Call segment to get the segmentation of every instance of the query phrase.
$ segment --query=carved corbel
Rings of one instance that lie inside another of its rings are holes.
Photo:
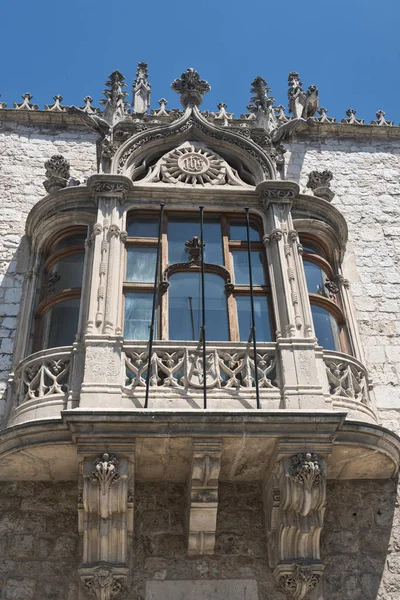
[[[127,458],[118,457],[107,452],[93,461],[93,457],[85,457],[81,463],[80,486],[78,501],[79,530],[83,537],[83,563],[80,569],[80,576],[87,592],[98,600],[109,600],[120,594],[125,589],[128,572],[128,539],[133,533],[133,463]]]
[[[221,464],[221,442],[212,440],[194,441],[192,464],[189,479],[188,534],[188,553],[192,555],[214,554],[218,501],[218,480]]]
[[[326,497],[326,461],[316,453],[304,452],[290,457],[286,457],[276,463],[275,467],[264,488],[264,503],[266,520],[269,562],[278,586],[292,599],[300,600],[319,583],[325,566],[320,559],[320,536],[323,525]]]

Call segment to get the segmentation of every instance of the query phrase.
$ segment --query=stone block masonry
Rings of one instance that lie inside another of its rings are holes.
[[[27,215],[31,209],[46,193],[42,183],[45,178],[44,162],[53,155],[61,153],[68,159],[71,165],[71,177],[82,182],[97,170],[96,159],[96,141],[98,137],[97,133],[80,130],[69,130],[48,126],[41,128],[24,124],[4,123],[0,129],[0,310],[0,399],[4,393],[9,373],[12,367],[12,355],[14,346],[15,328],[19,312],[25,272],[20,264],[22,258],[25,223]],[[4,410],[4,402],[0,402],[0,420]]]

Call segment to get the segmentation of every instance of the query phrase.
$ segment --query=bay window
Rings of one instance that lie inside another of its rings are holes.
[[[245,218],[225,215],[205,215],[203,232],[204,242],[206,324],[206,336],[208,341],[247,341],[250,333],[250,291]],[[160,282],[157,307],[156,338],[186,341],[199,339],[201,318],[201,283],[199,214],[184,214],[165,213],[162,226]],[[158,237],[158,215],[131,212],[128,216],[124,291],[125,313],[124,336],[126,340],[147,340],[149,335]],[[251,224],[251,248],[257,340],[262,341],[271,341],[270,291],[266,268],[264,250],[261,240],[261,225],[255,220]]]

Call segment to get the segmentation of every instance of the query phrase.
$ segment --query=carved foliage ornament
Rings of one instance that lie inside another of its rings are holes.
[[[47,178],[54,177],[59,177],[65,179],[69,179],[70,174],[69,170],[70,166],[69,162],[61,155],[53,155],[50,159],[45,162],[46,176]]]
[[[322,187],[330,187],[330,183],[333,177],[332,171],[326,170],[324,171],[311,171],[308,178],[307,187],[313,190]]]
[[[119,481],[120,477],[118,470],[118,459],[114,456],[109,455],[108,453],[104,453],[102,457],[95,460],[94,465],[94,469],[90,478],[92,484],[100,486],[102,495],[106,494],[110,486]]]
[[[290,473],[291,478],[295,481],[301,484],[315,485],[320,483],[323,477],[322,468],[320,464],[318,454],[308,453],[299,453],[292,458],[292,463]]]
[[[186,70],[188,71],[182,73],[181,78],[175,79],[171,85],[172,89],[181,95],[181,102],[184,107],[186,107],[191,104],[198,106],[202,103],[202,97],[205,93],[209,92],[211,88],[207,81],[201,80],[198,72],[192,68]]]
[[[294,570],[290,573],[282,573],[276,576],[278,582],[278,586],[291,598],[296,600],[300,600],[306,596],[310,591],[316,587],[319,582],[321,577],[321,573],[315,573],[310,565],[298,563],[294,565]]]
[[[82,577],[86,589],[89,594],[96,597],[99,600],[108,600],[118,595],[123,591],[125,582],[123,578],[115,577],[112,572],[111,568],[104,566],[95,568],[93,574]]]

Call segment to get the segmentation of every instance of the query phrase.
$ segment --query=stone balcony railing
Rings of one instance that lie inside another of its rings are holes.
[[[15,371],[12,384],[14,392],[14,403],[10,420],[14,424],[31,420],[36,420],[60,417],[60,413],[66,406],[71,371],[72,355],[72,347],[62,347],[43,350],[33,354],[21,361]]]
[[[373,408],[370,393],[372,386],[368,376],[368,373],[364,365],[356,359],[348,355],[339,352],[329,351],[323,351],[323,358],[325,365],[330,395],[334,410],[346,410],[348,414],[347,418],[353,420],[361,420],[376,423],[377,419]]]
[[[197,342],[185,342],[184,347],[176,342],[159,341],[154,344],[152,358],[150,362],[150,399],[149,408],[203,408],[203,369],[202,346]],[[256,408],[255,380],[253,346],[244,342],[215,342],[206,346],[206,374],[207,408],[214,409],[249,409]],[[280,408],[281,395],[275,345],[271,343],[259,343],[257,347],[257,373],[261,408],[276,409]],[[124,345],[126,374],[123,390],[126,395],[132,397],[135,405],[142,406],[145,392],[148,364],[148,351],[146,342],[139,342],[132,345]]]
[[[8,423],[13,425],[28,421],[59,418],[62,410],[79,406],[79,385],[73,367],[78,356],[71,347],[45,349],[29,356],[16,367],[11,384],[13,410]],[[150,366],[148,410],[171,409],[202,409],[204,405],[202,346],[197,342],[187,342],[183,345],[177,342],[165,341],[155,341]],[[244,342],[216,342],[206,346],[206,374],[207,408],[211,410],[252,410],[257,408],[253,346]],[[322,351],[322,357],[325,365],[326,379],[324,385],[328,406],[322,400],[321,409],[329,408],[329,402],[333,410],[347,411],[348,419],[373,423],[377,422],[370,395],[370,384],[367,371],[363,364],[351,356],[331,351]],[[133,408],[144,408],[148,367],[148,342],[136,342],[123,345],[121,391],[123,396]],[[283,401],[284,385],[280,372],[279,354],[274,343],[259,343],[257,349],[257,374],[259,390],[260,408],[267,410],[276,410],[284,407]],[[80,354],[80,369],[82,372],[84,355]],[[67,407],[67,401],[70,396],[76,399]],[[77,389],[72,393],[71,386],[74,379]]]

